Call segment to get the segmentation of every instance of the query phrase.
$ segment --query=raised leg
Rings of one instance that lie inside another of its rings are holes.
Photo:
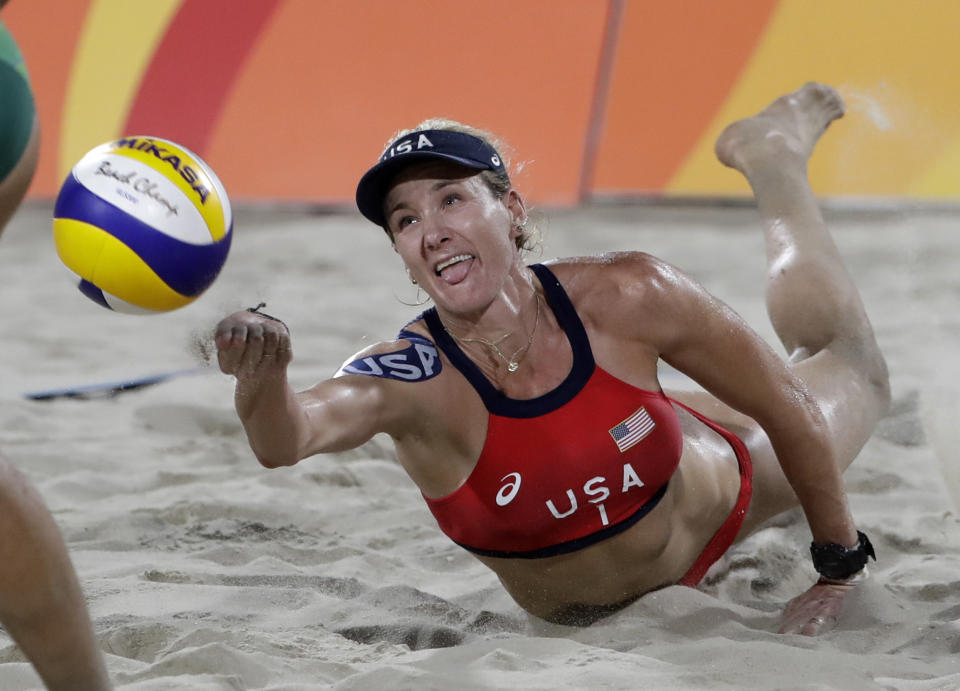
[[[39,495],[25,477],[8,462],[0,456],[0,622],[36,668],[40,676],[51,691],[103,691],[111,688],[102,656],[98,649],[82,592],[58,528]]]
[[[788,355],[790,364],[820,403],[836,443],[837,457],[843,470],[853,461],[889,404],[888,372],[857,289],[827,229],[807,177],[807,163],[819,139],[833,121],[844,114],[843,100],[833,88],[810,82],[794,92],[779,98],[757,115],[731,124],[716,141],[716,153],[721,162],[743,173],[753,189],[765,233],[768,271],[765,288],[768,312],[774,328]],[[757,501],[771,504],[756,512],[760,519],[794,504],[792,493],[775,464],[763,464],[769,467],[759,469]]]

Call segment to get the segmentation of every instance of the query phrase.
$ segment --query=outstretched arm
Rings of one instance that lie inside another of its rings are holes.
[[[284,323],[249,310],[233,313],[221,321],[216,328],[215,341],[218,351],[218,360],[221,371],[236,376],[235,407],[247,434],[249,442],[258,459],[264,466],[275,467],[294,464],[303,457],[308,431],[308,422],[287,380],[287,368],[292,359],[290,335]]]
[[[269,467],[292,465],[315,453],[341,451],[361,445],[384,428],[385,404],[382,386],[370,377],[353,377],[327,380],[304,392],[296,393],[287,380],[287,369],[292,357],[290,333],[282,322],[254,311],[247,310],[231,314],[218,324],[215,337],[221,371],[236,376],[235,405],[253,451],[262,465]]]

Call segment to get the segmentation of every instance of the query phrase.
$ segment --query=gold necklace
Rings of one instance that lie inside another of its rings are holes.
[[[499,344],[515,333],[510,331],[494,341],[487,340],[479,337],[469,338],[461,338],[450,332],[444,324],[444,330],[456,341],[460,343],[479,343],[492,349],[501,360],[507,364],[507,373],[512,373],[518,370],[521,362],[531,346],[539,323],[541,297],[535,292],[536,302],[536,312],[535,323],[526,344],[518,348],[508,359],[499,348]]]

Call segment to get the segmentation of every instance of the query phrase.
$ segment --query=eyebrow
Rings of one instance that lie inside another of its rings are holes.
[[[431,192],[435,192],[440,190],[447,186],[453,185],[462,182],[462,179],[452,179],[450,180],[441,180],[435,183],[430,189]],[[389,218],[395,211],[404,206],[404,202],[399,202],[387,210],[385,216],[389,221]]]

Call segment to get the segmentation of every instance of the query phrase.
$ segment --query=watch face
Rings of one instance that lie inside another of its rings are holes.
[[[845,580],[863,569],[870,557],[876,558],[874,549],[867,536],[858,530],[858,544],[852,548],[848,548],[836,543],[830,543],[826,545],[811,544],[811,554],[816,571],[826,578],[833,580]]]

